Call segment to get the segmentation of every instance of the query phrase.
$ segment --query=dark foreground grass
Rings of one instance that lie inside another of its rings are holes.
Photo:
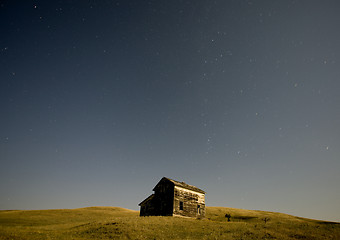
[[[301,218],[279,213],[216,207],[207,207],[207,219],[193,219],[173,217],[139,217],[139,212],[120,208],[104,207],[93,207],[84,209],[62,210],[18,211],[0,211],[0,239],[340,239],[340,224]],[[231,215],[231,221],[227,222],[225,216],[226,212]]]

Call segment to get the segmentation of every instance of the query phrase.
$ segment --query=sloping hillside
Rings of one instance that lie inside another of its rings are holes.
[[[202,220],[185,218],[163,217],[139,217],[139,212],[115,207],[89,207],[91,208],[73,209],[22,211],[0,211],[0,239],[340,239],[340,224],[301,218],[279,213],[218,207],[207,207],[207,218]],[[230,215],[230,222],[227,222],[226,214]]]

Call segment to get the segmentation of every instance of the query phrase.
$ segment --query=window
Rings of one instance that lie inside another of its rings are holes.
[[[201,210],[200,205],[197,205],[197,214],[200,215],[201,214]]]
[[[179,203],[179,210],[183,210],[183,202],[181,200]]]

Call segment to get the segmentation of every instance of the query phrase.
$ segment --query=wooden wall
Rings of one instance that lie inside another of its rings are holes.
[[[205,216],[205,198],[204,194],[200,193],[190,190],[175,186],[174,191],[174,199],[173,214],[176,215],[182,216],[193,217],[204,218]],[[183,209],[179,209],[181,208],[181,203],[179,202],[182,202]]]
[[[154,197],[149,201],[148,201],[141,205],[140,217],[141,216],[172,216],[173,214],[173,204],[174,186],[171,182],[165,181],[157,185],[154,190],[155,192]]]

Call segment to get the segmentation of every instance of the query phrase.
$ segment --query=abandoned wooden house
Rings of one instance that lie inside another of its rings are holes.
[[[165,177],[163,177],[153,189],[154,193],[147,198],[139,204],[140,208],[140,216],[181,216],[186,217],[205,218],[205,192],[197,187],[181,182],[176,181]]]

